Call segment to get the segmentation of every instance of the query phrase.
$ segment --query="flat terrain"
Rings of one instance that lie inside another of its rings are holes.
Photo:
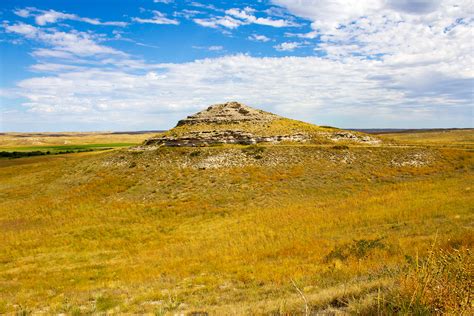
[[[318,311],[367,314],[433,314],[437,312],[472,315],[473,228],[474,132],[467,130],[441,133],[389,134],[381,137],[397,142],[382,146],[315,146],[293,145],[265,146],[223,146],[200,148],[162,148],[146,151],[117,148],[111,150],[0,160],[0,313],[149,313],[159,315],[198,312],[207,312],[214,315],[269,314],[302,314]],[[150,135],[100,135],[83,137],[75,135],[65,139],[36,141],[23,137],[1,139],[1,148],[43,146],[140,143]]]
[[[447,130],[428,130],[412,131],[393,133],[382,133],[383,137],[387,139],[392,139],[402,143],[426,146],[445,147],[453,147],[470,149],[474,149],[474,129],[449,129]]]
[[[67,132],[62,133],[0,133],[0,158],[16,158],[48,155],[67,154],[94,151],[102,151],[116,148],[133,146],[142,143],[144,139],[155,136],[157,132],[85,132],[81,133]]]
[[[46,132],[42,133],[0,133],[0,150],[44,150],[53,147],[75,147],[85,145],[92,147],[99,145],[103,146],[114,147],[113,144],[121,144],[124,146],[141,143],[145,139],[156,135],[158,132],[67,132],[51,133]]]

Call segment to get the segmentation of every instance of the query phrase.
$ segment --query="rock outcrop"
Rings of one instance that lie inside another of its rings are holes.
[[[340,131],[329,133],[325,132],[320,134],[333,141],[336,142],[344,141],[349,142],[365,144],[371,145],[378,144],[382,141],[374,137],[372,137],[368,135],[359,135],[348,131],[340,130]]]
[[[308,136],[300,133],[289,135],[263,136],[256,136],[248,132],[233,130],[225,130],[223,131],[211,131],[189,132],[187,135],[178,137],[168,136],[153,138],[145,141],[144,145],[155,145],[159,146],[162,145],[172,147],[183,147],[208,146],[226,144],[235,144],[248,145],[260,143],[277,143],[286,141],[293,142],[302,142],[308,140]]]
[[[228,102],[221,104],[216,104],[209,107],[205,110],[189,116],[185,119],[179,121],[175,130],[186,129],[182,134],[170,133],[146,140],[144,145],[178,147],[186,147],[207,146],[227,144],[236,144],[247,145],[261,143],[298,142],[303,142],[309,140],[309,136],[303,133],[283,134],[279,135],[271,134],[259,135],[245,130],[235,129],[250,124],[253,126],[263,126],[272,122],[272,121],[284,118],[274,114],[260,110],[255,109],[237,102]]]
[[[259,123],[268,122],[281,117],[274,114],[252,108],[237,102],[228,102],[221,104],[216,104],[209,107],[205,110],[189,116],[185,119],[179,121],[177,126],[200,124],[204,123],[207,124],[229,124],[247,122],[252,122]]]

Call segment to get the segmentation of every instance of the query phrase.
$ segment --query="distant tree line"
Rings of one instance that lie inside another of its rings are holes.
[[[93,151],[93,149],[82,149],[78,150],[69,150],[53,152],[49,151],[27,151],[29,152],[21,151],[15,151],[11,152],[5,151],[0,151],[0,158],[10,158],[10,159],[26,157],[40,156],[47,155],[67,154],[71,153],[88,152]]]

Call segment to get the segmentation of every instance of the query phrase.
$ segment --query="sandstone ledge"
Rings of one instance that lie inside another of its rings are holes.
[[[248,132],[233,130],[225,130],[223,131],[209,131],[189,132],[188,134],[179,137],[167,136],[152,138],[145,141],[144,145],[164,146],[173,147],[194,147],[218,145],[229,144],[235,144],[248,145],[260,143],[300,142],[304,142],[310,140],[307,135],[300,133],[289,135],[261,136],[256,136]]]

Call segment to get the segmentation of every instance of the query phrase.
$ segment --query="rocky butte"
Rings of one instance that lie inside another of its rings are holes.
[[[228,144],[236,144],[247,145],[261,143],[275,144],[280,143],[301,143],[328,144],[342,142],[369,144],[379,144],[380,140],[362,133],[315,125],[282,117],[275,114],[256,109],[237,102],[228,102],[210,106],[206,109],[179,121],[176,127],[162,134],[145,141],[143,145],[153,147],[161,146],[182,147],[210,146]]]

